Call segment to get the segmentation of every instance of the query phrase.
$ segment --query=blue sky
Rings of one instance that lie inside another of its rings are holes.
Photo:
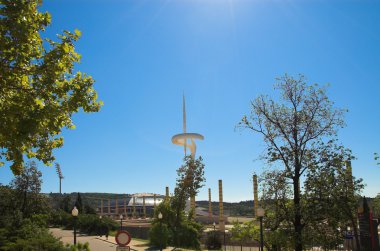
[[[73,118],[77,128],[63,133],[65,140],[64,147],[54,152],[65,176],[62,192],[105,192],[124,193],[147,192],[164,193],[166,185],[173,191],[177,169],[182,162],[183,149],[171,143],[171,137],[182,131],[182,92],[186,94],[187,118],[187,130],[203,134],[206,140],[197,142],[197,154],[203,156],[206,166],[205,173],[207,181],[197,199],[207,199],[207,188],[211,187],[213,200],[217,200],[218,178],[223,180],[225,201],[252,200],[251,174],[262,171],[264,164],[257,159],[265,148],[262,138],[248,131],[236,132],[235,127],[243,115],[249,113],[249,102],[260,94],[273,94],[273,85],[275,77],[288,73],[292,75],[304,74],[311,83],[330,84],[328,94],[338,107],[347,108],[346,121],[347,127],[339,131],[340,142],[352,149],[358,160],[353,161],[354,175],[363,179],[366,184],[364,195],[373,196],[379,192],[380,167],[374,166],[373,153],[380,150],[379,124],[380,38],[380,1],[330,1],[180,0],[173,1],[150,0],[68,0],[62,1],[44,0],[43,9],[52,13],[52,24],[45,34],[51,37],[65,29],[82,31],[82,37],[75,48],[82,54],[82,62],[75,68],[93,76],[96,81],[95,86],[104,105],[100,112],[95,114],[77,113]],[[54,168],[41,166],[44,192],[58,192],[58,179]],[[0,168],[0,183],[8,183],[13,176],[8,168]]]

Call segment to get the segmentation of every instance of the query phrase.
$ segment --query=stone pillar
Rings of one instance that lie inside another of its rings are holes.
[[[258,188],[257,175],[255,175],[257,174],[253,175],[253,185],[254,201],[254,210],[253,214],[255,218],[256,216],[258,205]]]
[[[145,220],[146,216],[146,211],[145,200],[145,196],[143,196],[143,217]]]
[[[103,199],[101,199],[101,207],[100,214],[103,215],[103,207],[104,207],[103,203]]]
[[[219,231],[224,232],[225,228],[224,218],[223,205],[223,195],[222,180],[219,180]]]
[[[212,222],[212,209],[211,194],[211,188],[208,189],[209,206],[209,218],[211,224]]]
[[[135,204],[136,200],[135,202],[135,198],[133,195],[133,207],[132,218],[135,218],[136,216],[136,209]]]

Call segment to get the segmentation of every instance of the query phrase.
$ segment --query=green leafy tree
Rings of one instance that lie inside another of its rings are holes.
[[[378,153],[374,153],[374,158],[376,162],[376,165],[380,165],[380,161],[379,163],[380,157]]]
[[[47,213],[49,208],[47,198],[40,194],[42,182],[42,174],[37,168],[36,163],[32,161],[27,163],[21,174],[15,177],[11,183],[10,187],[15,190],[14,191],[18,210],[20,210],[24,217],[28,217],[33,214],[40,213]]]
[[[234,224],[231,230],[231,234],[232,240],[237,241],[238,241],[242,244],[246,243],[251,241],[260,242],[260,226],[257,225],[257,222],[253,221],[249,221],[244,223],[234,222]],[[264,241],[264,245],[269,251],[270,249],[270,245],[269,240],[270,242],[271,238],[266,238],[269,236],[267,235],[262,236],[265,237]]]
[[[82,199],[79,192],[77,194],[77,198],[75,204],[76,208],[77,208],[79,213],[83,213],[83,208],[84,210]]]
[[[354,231],[355,236],[358,237],[356,212],[361,192],[364,186],[361,179],[357,179],[352,176],[352,170],[350,162],[345,160],[353,158],[351,151],[330,141],[325,148],[320,148],[317,153],[305,176],[305,180],[303,190],[301,197],[302,213],[302,221],[304,230],[303,237],[303,244],[309,248],[313,246],[321,246],[325,248],[333,248],[339,246],[343,241],[343,233],[349,225]],[[268,240],[271,244],[274,251],[278,247],[287,248],[290,250],[294,249],[293,245],[288,237],[290,236],[289,231],[293,232],[293,213],[294,209],[292,201],[292,188],[287,179],[284,170],[274,170],[262,174],[263,205],[266,210],[266,216],[264,219],[264,225],[266,229],[270,229],[270,235],[268,235]]]
[[[374,213],[377,217],[380,217],[380,193],[378,193],[376,197],[372,200],[371,206]]]
[[[62,128],[75,128],[71,118],[81,107],[85,112],[97,112],[102,104],[97,99],[97,94],[93,88],[94,81],[92,77],[78,71],[74,71],[74,65],[80,61],[80,56],[75,50],[74,44],[79,38],[81,34],[77,29],[73,33],[65,31],[57,37],[57,41],[42,36],[45,29],[51,22],[51,15],[47,12],[42,13],[39,10],[43,0],[24,0],[20,1],[2,0],[0,4],[0,141],[0,164],[4,165],[7,160],[14,174],[21,174],[23,167],[24,157],[41,159],[46,165],[54,161],[53,149],[63,146],[63,139],[60,135]]]
[[[62,197],[59,204],[59,208],[63,210],[68,213],[71,213],[72,207],[71,196],[69,195],[65,195],[64,197],[63,195],[63,199]]]
[[[351,159],[354,159],[350,150],[338,145],[333,141],[329,141],[326,148],[322,148],[316,156],[318,156],[312,164],[306,177],[305,186],[305,193],[303,196],[305,214],[309,216],[305,221],[305,225],[307,229],[306,233],[312,234],[314,239],[320,239],[320,245],[329,248],[337,246],[343,242],[343,235],[348,226],[353,229],[356,240],[357,249],[360,249],[359,237],[357,221],[357,214],[358,202],[360,199],[360,194],[364,187],[362,179],[355,178],[352,174]]]
[[[198,249],[200,248],[200,235],[202,226],[195,221],[193,216],[194,212],[190,211],[187,216],[185,213],[186,202],[191,196],[195,196],[203,186],[205,181],[204,174],[204,166],[202,158],[194,159],[190,156],[186,156],[184,159],[184,163],[177,171],[178,176],[176,186],[174,192],[174,196],[166,199],[155,208],[155,219],[152,224],[155,229],[157,224],[164,224],[168,229],[169,235],[168,239],[169,245],[180,247],[188,247]],[[153,231],[150,235],[150,239],[153,244],[160,237],[156,234],[160,231]],[[157,216],[160,213],[164,216],[160,221]]]
[[[153,225],[149,232],[150,240],[150,244],[161,249],[166,248],[168,244],[169,238],[169,230],[166,224],[159,223]]]
[[[198,193],[200,188],[204,186],[205,179],[204,174],[204,165],[202,157],[195,159],[190,155],[184,157],[184,163],[177,171],[178,176],[174,192],[174,196],[172,200],[172,207],[176,209],[176,225],[180,225],[180,217],[181,213],[185,210],[186,202],[188,199],[194,196]]]
[[[263,220],[264,229],[269,229],[269,234],[265,235],[266,241],[272,248],[272,250],[278,250],[280,247],[284,250],[290,250],[294,249],[294,243],[291,232],[293,232],[293,210],[291,198],[292,198],[292,188],[287,179],[284,170],[271,170],[263,173],[260,179],[262,194],[262,206],[265,210],[265,216]]]
[[[267,146],[267,154],[265,157],[267,161],[274,164],[277,163],[283,167],[285,176],[292,186],[293,222],[294,249],[297,251],[303,250],[302,232],[304,227],[302,214],[301,189],[301,177],[310,166],[310,162],[313,158],[315,154],[315,150],[324,146],[320,144],[325,140],[336,136],[337,128],[344,126],[343,116],[344,110],[335,108],[327,96],[324,88],[320,88],[316,85],[308,85],[302,75],[296,78],[286,75],[277,79],[278,83],[275,86],[275,90],[279,90],[282,98],[278,101],[266,96],[262,95],[251,102],[251,112],[249,116],[244,116],[239,124],[240,128],[245,128],[262,135]]]
[[[221,235],[220,237],[220,232],[216,231],[208,231],[206,235],[206,241],[205,243],[208,250],[220,250],[222,246]]]

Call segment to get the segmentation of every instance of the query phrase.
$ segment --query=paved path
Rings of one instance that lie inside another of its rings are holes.
[[[114,237],[110,236],[107,241],[105,236],[101,237],[97,236],[77,235],[77,242],[83,243],[88,242],[90,247],[90,251],[115,251],[117,245]],[[63,243],[68,243],[73,244],[73,231],[69,230],[64,230],[57,228],[50,228],[50,232],[56,237],[60,238]],[[144,242],[132,239],[131,243],[129,245],[132,251],[135,250],[139,251],[146,250],[156,250],[153,248],[149,248],[149,246]],[[172,248],[163,249],[167,251],[173,250]]]

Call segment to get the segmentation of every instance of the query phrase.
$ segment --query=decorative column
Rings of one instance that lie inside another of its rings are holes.
[[[223,209],[223,195],[222,180],[219,180],[219,231],[224,232],[225,230],[224,216]]]
[[[254,210],[253,214],[255,218],[256,217],[258,205],[258,188],[257,175],[255,175],[257,174],[253,175],[253,185],[254,201]]]
[[[126,203],[126,199],[125,197],[123,201],[124,205],[124,213],[126,216],[127,217]]]
[[[118,205],[118,199],[116,196],[115,201],[115,215],[117,216],[119,214]]]
[[[351,195],[354,195],[353,180],[352,173],[352,169],[351,162],[352,161],[348,160],[345,162],[346,168],[346,181],[348,185],[349,190]]]
[[[169,197],[169,188],[167,185],[166,190],[166,195],[165,199],[168,199]]]
[[[145,196],[143,196],[143,217],[145,220],[146,216],[146,211],[145,200]]]
[[[133,196],[133,209],[132,218],[135,218],[136,214],[136,209],[135,204],[136,200],[135,202],[135,196]]]
[[[209,206],[209,218],[211,224],[212,222],[212,209],[211,194],[211,188],[208,189]]]
[[[110,216],[111,212],[111,203],[109,198],[108,200],[108,213]]]
[[[103,203],[103,199],[101,199],[101,207],[100,214],[103,215],[103,207],[104,207]]]

